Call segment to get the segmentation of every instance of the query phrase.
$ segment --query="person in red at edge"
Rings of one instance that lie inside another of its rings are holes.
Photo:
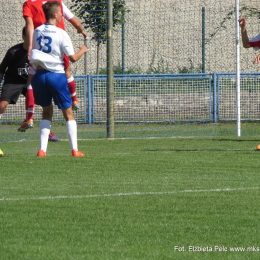
[[[246,26],[246,19],[243,17],[242,16],[239,20],[239,24],[241,28],[241,32],[243,47],[246,48],[250,48],[252,47],[256,51],[260,49],[260,33],[255,37],[251,39],[248,38]],[[253,63],[255,64],[259,64],[260,62],[260,54],[254,59]]]
[[[247,32],[246,25],[246,21],[245,17],[241,17],[238,21],[241,29],[241,34],[243,46],[245,48],[252,48],[256,51],[260,49],[260,32],[258,35],[251,39],[249,39]],[[254,58],[253,64],[260,64],[260,54],[258,54],[255,59]],[[257,145],[257,151],[259,145]]]
[[[45,16],[42,7],[44,3],[52,1],[53,0],[27,0],[23,5],[23,16],[25,20],[26,24],[26,31],[27,39],[29,44],[28,53],[28,57],[30,60],[30,54],[32,47],[32,38],[34,30],[38,27],[46,22]],[[31,66],[29,72],[27,85],[26,104],[26,119],[23,123],[17,130],[23,132],[29,128],[33,127],[34,101],[33,90],[31,84],[31,80],[35,72]],[[73,110],[77,110],[79,108],[79,104],[76,95],[76,90],[75,81],[69,67],[70,63],[68,57],[64,54],[64,67],[67,78],[70,94],[72,99],[73,107],[72,105]],[[61,0],[57,0],[61,5],[61,12],[64,18],[71,23],[78,33],[82,34],[85,39],[87,35],[81,23],[71,12]],[[65,26],[63,17],[56,26],[64,30],[65,30]]]

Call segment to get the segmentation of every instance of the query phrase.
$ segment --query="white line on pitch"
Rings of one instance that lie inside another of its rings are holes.
[[[40,200],[44,200],[65,199],[78,199],[91,198],[108,197],[112,197],[131,196],[135,196],[156,195],[165,195],[183,193],[192,193],[213,192],[221,192],[238,191],[253,190],[257,190],[260,188],[258,187],[250,187],[246,188],[240,187],[242,188],[229,188],[201,190],[183,190],[154,192],[135,192],[125,193],[105,194],[100,194],[80,195],[74,195],[76,196],[71,195],[65,196],[67,195],[53,196],[32,197],[27,197],[21,198],[23,197],[17,198],[0,198],[0,201],[21,201]]]

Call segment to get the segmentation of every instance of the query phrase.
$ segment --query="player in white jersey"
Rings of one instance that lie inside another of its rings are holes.
[[[34,32],[33,37],[33,45],[31,55],[31,63],[36,70],[35,63],[39,65],[45,69],[58,73],[65,73],[64,66],[64,62],[63,57],[65,53],[68,57],[74,54],[74,49],[70,38],[66,32],[52,24],[46,23],[37,28]]]
[[[73,113],[72,106],[72,102],[68,88],[66,75],[64,71],[63,58],[64,54],[66,54],[71,62],[75,62],[78,60],[88,51],[86,46],[80,46],[80,48],[75,54],[71,40],[67,33],[63,30],[54,26],[60,22],[61,16],[60,3],[57,1],[52,1],[44,4],[43,8],[47,23],[37,28],[34,32],[32,49],[30,62],[37,71],[32,80],[32,85],[36,104],[40,105],[43,109],[42,119],[40,123],[40,148],[37,154],[40,157],[45,157],[48,143],[48,136],[50,129],[53,113],[52,98],[59,109],[61,109],[65,120],[71,148],[72,152],[72,156],[81,157],[85,155],[77,149],[77,125]]]

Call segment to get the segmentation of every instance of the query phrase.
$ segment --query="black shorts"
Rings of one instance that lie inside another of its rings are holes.
[[[17,101],[21,93],[22,94],[25,96],[26,96],[27,88],[27,84],[4,84],[2,87],[1,100],[9,102],[9,104],[16,104]]]

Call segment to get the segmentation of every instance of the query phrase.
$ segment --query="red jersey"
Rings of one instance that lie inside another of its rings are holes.
[[[46,22],[45,15],[42,8],[42,5],[47,2],[52,1],[50,0],[27,0],[23,5],[23,17],[31,17],[34,25],[34,29],[35,29]],[[56,25],[58,27],[64,30],[65,30],[65,26],[63,18],[61,18],[60,23]],[[63,14],[62,4],[62,0],[57,0],[61,5],[61,13]]]

